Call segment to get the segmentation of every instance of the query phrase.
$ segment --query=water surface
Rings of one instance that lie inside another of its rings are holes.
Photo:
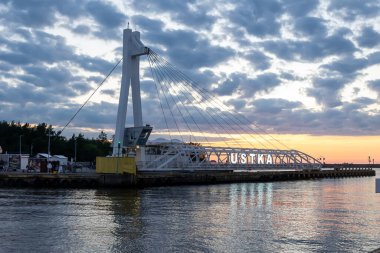
[[[356,178],[330,179],[265,183],[252,183],[194,186],[160,187],[132,190],[82,190],[46,189],[22,189],[0,188],[0,252],[205,252],[209,251],[216,252],[348,252],[369,251],[380,247],[380,194],[375,194],[375,177],[360,177]]]

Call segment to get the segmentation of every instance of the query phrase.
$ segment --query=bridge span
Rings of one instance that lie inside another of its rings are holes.
[[[308,169],[319,170],[322,166],[320,161],[305,153],[291,148],[280,141],[270,133],[256,124],[253,116],[247,118],[243,113],[236,111],[234,107],[226,105],[225,101],[213,94],[212,90],[207,89],[207,85],[197,83],[182,71],[178,69],[150,48],[145,46],[141,41],[139,32],[125,29],[123,35],[123,57],[121,85],[115,135],[113,142],[113,157],[131,156],[135,158],[138,171],[145,171],[218,170],[222,171],[231,170],[248,170],[264,168],[277,169]],[[148,105],[161,109],[160,117],[146,113],[144,123],[140,83],[140,60],[141,56],[147,56],[151,77],[146,79],[155,85],[156,97]],[[130,88],[132,93],[133,117],[133,127],[125,127]],[[170,139],[158,142],[149,139],[151,134]]]

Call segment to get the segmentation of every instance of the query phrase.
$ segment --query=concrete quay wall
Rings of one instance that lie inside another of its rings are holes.
[[[101,188],[105,187],[112,188],[124,188],[139,187],[200,184],[232,183],[247,182],[263,182],[293,180],[304,180],[324,178],[356,177],[371,176],[375,176],[375,171],[371,169],[334,169],[336,170],[306,171],[265,171],[243,172],[198,171],[194,172],[160,172],[138,173],[137,175],[127,174],[98,174],[92,173],[74,174],[54,174],[32,173],[0,173],[0,187],[29,187],[64,188]]]
[[[135,175],[129,174],[105,174],[85,173],[55,174],[33,173],[0,173],[0,187],[27,187],[50,188],[81,188],[122,187],[129,187],[135,185],[136,180]]]
[[[304,180],[324,178],[360,177],[369,176],[375,176],[376,174],[373,169],[348,169],[344,170],[323,170],[319,171],[315,170],[303,171],[266,171],[244,172],[211,172],[207,171],[187,172],[161,172],[159,173],[155,172],[138,174],[136,180],[136,185],[141,187],[148,186],[182,185],[185,184],[204,184],[227,183],[252,182],[288,181],[289,180]]]

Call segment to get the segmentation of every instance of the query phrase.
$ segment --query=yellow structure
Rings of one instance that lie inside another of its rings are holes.
[[[135,158],[133,157],[96,157],[96,173],[105,173],[122,174],[127,173],[136,175],[136,167]]]

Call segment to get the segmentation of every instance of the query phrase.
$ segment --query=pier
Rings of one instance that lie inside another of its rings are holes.
[[[196,171],[192,172],[186,171],[149,172],[139,173],[137,175],[129,174],[107,174],[85,173],[56,174],[34,173],[0,173],[0,187],[26,187],[49,188],[89,188],[93,189],[100,188],[133,188],[138,187],[161,186],[199,184],[236,183],[249,182],[267,182],[297,180],[305,180],[329,178],[360,177],[375,176],[376,172],[371,168],[358,168],[327,169],[317,170],[288,170],[286,171],[276,170],[228,171]]]

